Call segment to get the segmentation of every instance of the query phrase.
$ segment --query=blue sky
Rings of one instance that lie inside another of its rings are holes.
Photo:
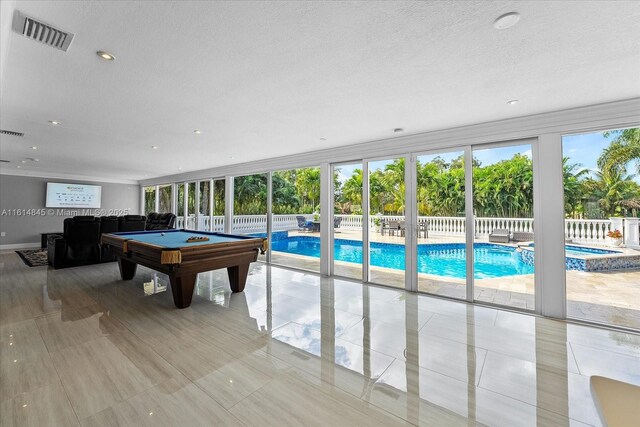
[[[595,132],[593,133],[563,136],[563,155],[570,158],[570,163],[576,163],[581,165],[581,168],[586,168],[592,170],[597,168],[596,162],[598,157],[604,148],[606,148],[616,136],[603,137],[602,132]],[[474,157],[481,161],[483,166],[491,165],[505,159],[511,158],[514,154],[519,153],[531,157],[531,146],[527,144],[523,145],[479,150],[474,150]],[[429,161],[438,156],[442,157],[447,162],[459,156],[462,152],[458,152],[418,156],[422,162]],[[340,181],[343,182],[350,177],[356,168],[362,168],[361,164],[340,166]],[[388,164],[392,162],[392,160],[373,161],[370,165],[370,170],[383,169]],[[640,177],[635,177],[636,181],[640,182]],[[627,169],[633,171],[632,166]]]
[[[604,137],[600,131],[596,133],[582,134],[563,137],[563,156],[571,158],[569,163],[578,163],[582,165],[582,168],[592,169],[597,169],[597,159],[604,148],[606,148],[615,137],[614,136]]]

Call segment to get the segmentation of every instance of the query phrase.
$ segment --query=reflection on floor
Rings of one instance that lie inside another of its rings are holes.
[[[566,282],[568,298],[567,307],[569,317],[605,324],[610,324],[640,330],[640,270],[628,269],[605,272],[592,272],[568,271]],[[534,286],[534,274],[484,279],[475,279],[475,299],[478,301],[532,311],[535,309]],[[466,283],[464,279],[451,278],[424,274],[418,274],[418,287],[420,291],[448,297],[462,299],[466,299]],[[313,271],[319,271],[319,259],[280,252],[272,252],[273,263]],[[372,267],[369,281],[403,289],[405,285],[405,276],[403,271],[386,268]],[[362,277],[362,265],[348,262],[336,262],[334,269],[336,275],[354,279]]]
[[[1,254],[0,259],[0,334],[1,356],[0,409],[2,425],[180,425],[438,425],[570,426],[601,425],[589,387],[589,377],[597,375],[640,385],[640,335],[626,334],[448,301],[392,289],[370,286],[254,263],[245,293],[231,295],[224,270],[201,275],[191,308],[175,310],[170,293],[150,282],[154,273],[142,267],[133,281],[121,282],[115,263],[58,270],[25,267],[15,254]]]

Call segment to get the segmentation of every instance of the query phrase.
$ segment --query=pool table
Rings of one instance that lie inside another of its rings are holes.
[[[266,239],[247,236],[179,229],[158,231],[126,232],[103,234],[101,238],[101,244],[109,248],[117,258],[120,273],[123,280],[129,280],[134,278],[138,264],[169,275],[174,302],[177,308],[185,308],[190,305],[198,273],[227,267],[232,292],[243,292],[250,264],[257,260],[258,252],[266,251]],[[186,242],[190,237],[207,237],[207,241]]]

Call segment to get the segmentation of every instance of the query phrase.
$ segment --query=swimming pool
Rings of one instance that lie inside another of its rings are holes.
[[[620,254],[621,251],[610,250],[597,248],[583,247],[571,245],[566,245],[565,247],[566,255],[571,256],[582,256],[603,255]],[[534,243],[527,246],[530,247],[534,247]]]
[[[479,279],[528,274],[533,274],[533,265],[524,262],[515,248],[487,243],[474,243],[474,278]],[[466,251],[464,243],[453,243],[449,244],[418,244],[418,269],[420,273],[459,278],[466,278]],[[371,242],[370,257],[372,266],[404,270],[405,266],[405,249],[403,245],[385,243]],[[285,239],[272,241],[272,250],[282,252],[319,258],[320,250],[320,238],[309,236],[291,236]],[[335,239],[334,256],[336,260],[357,263],[362,263],[362,241]]]

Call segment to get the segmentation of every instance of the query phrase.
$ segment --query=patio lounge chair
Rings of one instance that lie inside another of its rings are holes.
[[[534,240],[534,233],[530,232],[513,232],[512,237],[511,235],[511,240],[515,242],[529,242]]]
[[[309,221],[303,216],[296,216],[297,221],[298,223],[298,227],[299,229],[309,231],[313,231],[314,227],[313,221]]]
[[[510,234],[508,229],[494,229],[489,235],[489,242],[500,243],[509,243],[510,238]]]

